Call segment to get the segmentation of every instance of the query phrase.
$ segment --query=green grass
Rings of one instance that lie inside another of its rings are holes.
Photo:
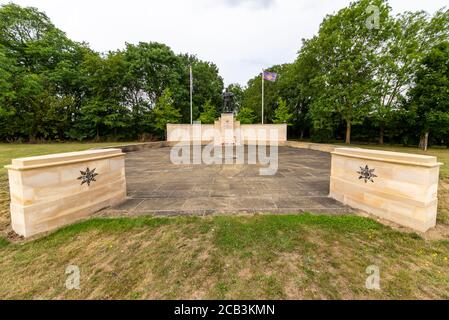
[[[449,299],[449,241],[426,241],[414,234],[400,233],[366,218],[354,216],[317,216],[307,214],[296,216],[208,217],[147,218],[93,219],[67,227],[41,239],[27,243],[6,245],[0,240],[0,276],[0,298],[9,299],[187,299],[411,299]],[[381,291],[373,291],[365,289],[366,268],[373,264],[380,267]],[[67,290],[64,285],[67,276],[64,271],[68,265],[76,265],[81,269],[80,290]]]
[[[56,232],[35,241],[11,243],[6,240],[9,227],[9,200],[6,169],[0,168],[0,298],[11,299],[96,299],[178,299],[214,298],[233,299],[422,299],[449,299],[449,241],[425,240],[415,234],[400,233],[369,219],[353,216],[317,216],[308,214],[297,216],[210,217],[138,218],[92,219],[63,228]],[[12,158],[52,153],[82,150],[112,144],[69,144],[24,145],[0,144],[0,166],[9,164]],[[445,164],[441,170],[439,224],[449,224],[449,190],[449,151],[445,149],[431,149],[427,154],[434,155]],[[365,289],[366,267],[374,264],[381,268],[381,291],[372,291]],[[64,285],[67,276],[64,271],[68,265],[78,265],[81,271],[81,290],[67,290]],[[422,153],[419,149],[369,145],[364,147],[404,152]]]

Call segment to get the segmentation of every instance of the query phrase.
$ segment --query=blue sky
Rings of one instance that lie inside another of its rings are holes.
[[[131,43],[157,41],[169,45],[176,53],[187,52],[195,54],[200,58],[211,61],[217,64],[226,84],[237,82],[243,85],[264,67],[293,61],[300,47],[302,38],[309,38],[317,32],[319,25],[326,14],[332,13],[349,4],[350,0],[165,0],[111,0],[107,1],[95,0],[14,0],[17,4],[36,7],[45,12],[58,27],[67,33],[69,37],[77,41],[86,41],[97,51],[105,51],[123,48],[126,41]],[[447,0],[389,0],[394,12],[422,10],[432,13],[442,7],[449,5]],[[11,2],[0,0],[1,4]]]

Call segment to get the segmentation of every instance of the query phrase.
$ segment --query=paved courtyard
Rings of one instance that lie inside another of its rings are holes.
[[[170,160],[170,148],[149,149],[136,152],[131,152],[126,155],[126,171],[128,199],[126,203],[106,211],[110,214],[131,215],[188,215],[255,213],[295,213],[304,212],[337,214],[350,213],[351,209],[328,197],[329,192],[330,154],[311,150],[279,147],[279,168],[275,176],[260,176],[259,171],[261,165],[236,164],[228,165],[173,165]]]

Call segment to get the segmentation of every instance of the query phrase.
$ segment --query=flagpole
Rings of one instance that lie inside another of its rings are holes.
[[[264,69],[262,69],[262,124],[264,124]]]
[[[193,80],[192,67],[190,64],[190,115],[191,125],[193,125]]]

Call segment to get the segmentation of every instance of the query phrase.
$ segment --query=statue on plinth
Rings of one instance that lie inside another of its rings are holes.
[[[223,104],[222,113],[234,113],[235,108],[234,99],[234,94],[230,92],[227,91],[223,93]]]

